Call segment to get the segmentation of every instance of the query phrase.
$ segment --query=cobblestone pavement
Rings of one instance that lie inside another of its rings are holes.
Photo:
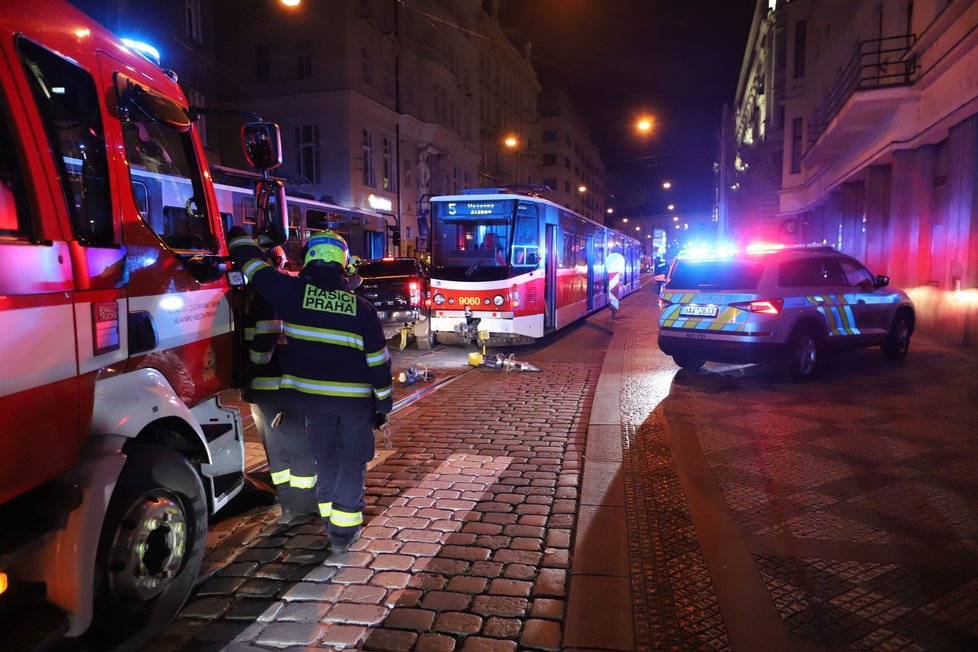
[[[512,374],[482,369],[462,375],[439,391],[439,401],[401,411],[392,422],[393,449],[382,450],[368,473],[366,523],[362,539],[345,555],[327,559],[326,539],[318,519],[279,525],[276,509],[260,508],[209,533],[214,556],[206,560],[211,575],[152,650],[260,649],[297,647],[444,650],[560,649],[560,641],[588,408],[599,370],[596,365],[551,365],[540,374]]]
[[[752,649],[978,650],[978,381],[976,352],[917,337],[907,360],[894,365],[873,348],[828,359],[818,379],[802,385],[782,383],[763,367],[710,365],[698,374],[679,371],[654,347],[654,298],[646,293],[631,304],[627,331],[616,332],[616,347],[621,349],[621,422],[637,649]]]
[[[212,529],[203,586],[152,650],[344,649],[425,650],[853,650],[978,650],[978,353],[915,336],[908,360],[894,365],[873,348],[828,359],[818,379],[799,385],[780,382],[765,368],[708,364],[699,374],[680,371],[655,347],[656,295],[646,290],[626,299],[616,320],[598,315],[595,326],[613,335],[604,365],[547,363],[542,374],[509,374],[480,369],[457,377],[432,399],[403,410],[392,420],[394,447],[380,452],[368,474],[368,526],[363,540],[343,558],[328,560],[322,526],[312,521],[277,524],[277,508],[260,507]]]

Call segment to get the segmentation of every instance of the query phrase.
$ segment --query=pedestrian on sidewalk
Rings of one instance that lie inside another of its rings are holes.
[[[303,414],[295,410],[286,410],[279,400],[278,386],[281,375],[282,347],[285,343],[282,324],[274,307],[249,286],[244,295],[242,315],[245,345],[241,398],[251,405],[251,411],[268,461],[269,471],[282,511],[282,520],[287,522],[300,515],[318,513],[316,486],[315,461],[307,438]],[[268,250],[267,261],[277,270],[283,271],[288,259],[280,246]]]
[[[381,421],[392,409],[391,363],[381,325],[372,304],[349,291],[347,277],[354,272],[345,240],[333,231],[322,231],[308,239],[303,249],[304,266],[296,277],[280,273],[262,260],[259,248],[241,227],[234,227],[229,234],[230,255],[254,289],[280,313],[287,344],[282,347],[281,377],[274,383],[287,414],[291,409],[305,414],[309,442],[316,461],[318,508],[326,526],[333,554],[342,554],[359,538],[363,517],[366,464],[374,457],[373,425],[376,416]]]

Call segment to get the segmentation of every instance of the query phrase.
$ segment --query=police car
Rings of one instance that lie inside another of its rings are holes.
[[[915,309],[905,292],[890,287],[887,275],[874,276],[856,259],[826,246],[770,246],[749,247],[745,252],[696,252],[680,254],[674,262],[660,300],[658,347],[684,369],[697,370],[707,361],[734,363],[765,363],[777,365],[790,380],[801,381],[812,376],[826,351],[879,345],[887,357],[900,360],[907,354],[915,323]]]

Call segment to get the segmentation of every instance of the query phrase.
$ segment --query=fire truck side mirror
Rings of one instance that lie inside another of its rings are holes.
[[[288,210],[284,185],[280,179],[263,179],[256,182],[255,193],[257,212],[256,227],[258,232],[254,235],[265,235],[260,240],[263,246],[272,247],[284,244],[288,237]]]
[[[257,169],[266,172],[279,167],[282,162],[282,150],[279,126],[275,123],[265,122],[256,122],[242,125],[241,138],[245,156],[250,164]]]

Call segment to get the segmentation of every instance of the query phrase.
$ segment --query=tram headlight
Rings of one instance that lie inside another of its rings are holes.
[[[498,294],[493,297],[492,301],[495,306],[500,307],[504,305],[505,300],[504,295]]]
[[[445,302],[445,296],[439,293],[436,293],[433,298],[434,305],[442,306]]]

